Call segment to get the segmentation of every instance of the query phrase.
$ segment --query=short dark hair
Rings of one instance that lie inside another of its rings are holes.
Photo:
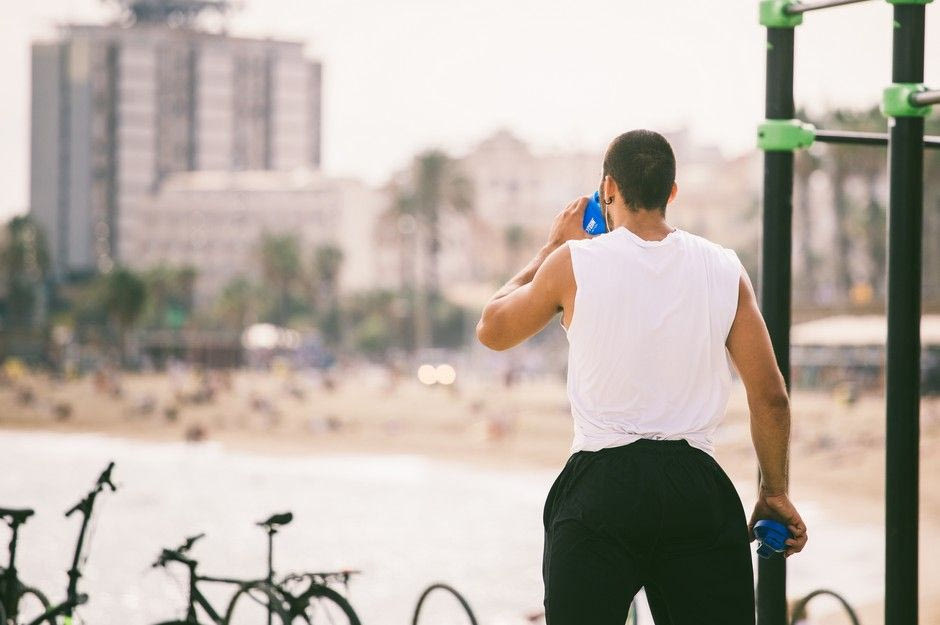
[[[668,141],[659,133],[647,130],[634,130],[620,135],[612,141],[605,155],[603,166],[603,175],[610,175],[615,182],[625,202],[630,209],[660,210],[664,212],[675,180],[676,164],[674,153]]]

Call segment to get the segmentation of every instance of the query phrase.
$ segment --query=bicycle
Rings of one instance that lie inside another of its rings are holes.
[[[189,586],[186,619],[162,622],[157,625],[200,625],[196,609],[197,605],[214,625],[240,625],[249,623],[258,625],[265,616],[269,625],[276,619],[283,625],[331,625],[342,623],[349,625],[362,625],[348,601],[331,586],[339,584],[347,587],[349,579],[359,571],[348,571],[313,573],[292,573],[275,582],[273,566],[273,539],[281,527],[290,523],[294,517],[291,512],[274,515],[256,524],[264,529],[268,538],[267,573],[264,579],[248,580],[202,576],[197,573],[197,562],[187,555],[193,546],[204,534],[191,537],[175,550],[164,549],[153,567],[163,567],[174,561],[186,565],[189,570]],[[230,584],[237,587],[223,615],[213,607],[197,585],[202,582]],[[307,582],[306,588],[296,592],[291,589],[300,582]]]
[[[477,619],[468,602],[456,589],[449,585],[437,582],[431,585],[425,589],[419,597],[413,616],[412,625],[419,625],[419,618],[430,595],[438,590],[437,594],[449,594],[460,605],[462,613],[466,616],[469,625],[477,625]],[[436,622],[439,622],[440,616],[435,614]]]
[[[88,559],[82,557],[89,523],[96,498],[107,486],[113,492],[117,490],[110,477],[115,464],[111,462],[98,478],[94,486],[87,495],[65,513],[66,519],[78,511],[83,517],[71,566],[67,573],[68,582],[65,600],[53,606],[41,591],[22,583],[18,577],[15,561],[19,527],[35,512],[31,509],[12,509],[0,508],[0,516],[11,529],[7,568],[0,568],[0,625],[57,625],[57,617],[63,617],[63,625],[71,625],[75,608],[87,602],[89,595],[77,592],[78,581],[82,576],[80,568]],[[19,621],[21,613],[29,614],[28,620]],[[27,597],[32,599],[23,610],[24,601]],[[35,610],[41,610],[37,616],[30,614]],[[37,602],[38,606],[28,605]]]

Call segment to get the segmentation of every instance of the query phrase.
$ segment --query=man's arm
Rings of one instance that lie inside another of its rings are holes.
[[[753,288],[746,273],[742,271],[739,283],[738,307],[726,344],[745,387],[750,413],[751,433],[760,468],[761,480],[759,497],[750,521],[749,531],[757,520],[771,518],[786,523],[793,537],[787,541],[787,555],[801,551],[807,540],[805,524],[789,499],[788,457],[790,430],[790,411],[788,394],[783,377],[777,365],[770,337],[757,303]]]
[[[580,198],[572,203],[555,218],[546,244],[524,269],[497,291],[485,307],[476,329],[478,339],[486,346],[495,350],[505,350],[518,344],[540,331],[560,310],[565,297],[574,287],[570,251],[565,242],[571,239],[582,239],[588,236],[581,227],[587,198]]]
[[[745,388],[750,411],[752,436],[761,471],[761,491],[773,494],[788,493],[788,456],[790,421],[789,400],[783,377],[777,365],[768,331],[758,307],[751,283],[746,275],[742,273],[739,284],[739,295],[737,311],[726,343]]]
[[[500,351],[511,348],[540,331],[561,309],[566,280],[565,274],[571,275],[570,249],[565,245],[552,249],[546,244],[523,270],[503,286],[491,299],[484,309],[476,330],[479,341],[489,348]]]

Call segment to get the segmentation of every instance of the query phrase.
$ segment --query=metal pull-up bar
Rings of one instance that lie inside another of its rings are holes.
[[[820,0],[816,2],[801,2],[789,5],[784,9],[787,14],[792,15],[802,14],[809,11],[869,1],[871,0]]]
[[[815,141],[862,145],[888,145],[889,177],[887,288],[887,331],[885,377],[886,453],[885,536],[885,625],[916,625],[918,614],[918,544],[920,345],[924,148],[940,148],[940,137],[924,137],[924,118],[931,113],[931,104],[940,104],[940,91],[931,91],[924,85],[925,31],[925,6],[934,0],[886,0],[893,5],[893,66],[891,82],[883,92],[881,110],[892,121],[888,134],[818,130],[796,119],[793,92],[794,64],[794,30],[802,23],[804,12],[862,2],[868,0],[761,0],[760,23],[767,29],[765,122],[759,127],[758,144],[764,151],[764,179],[760,302],[779,368],[790,388],[790,333],[793,167],[794,151],[810,146]],[[784,559],[758,561],[757,592],[757,625],[787,625],[786,566]]]
[[[924,91],[913,93],[910,97],[910,101],[912,105],[920,107],[927,106],[934,104],[940,104],[940,90],[934,90],[932,91]]]
[[[868,132],[816,130],[815,135],[815,140],[822,143],[856,145],[877,146],[887,146],[889,143],[889,135],[886,133]],[[926,149],[940,149],[940,137],[925,136],[923,142]]]

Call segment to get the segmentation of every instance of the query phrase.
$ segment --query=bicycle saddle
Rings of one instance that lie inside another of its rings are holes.
[[[34,514],[34,509],[12,509],[0,508],[0,518],[9,517],[12,524],[18,525],[24,523],[26,519]]]
[[[264,521],[256,523],[259,526],[273,528],[289,524],[293,518],[292,512],[284,512],[286,513],[273,514],[271,517]]]

